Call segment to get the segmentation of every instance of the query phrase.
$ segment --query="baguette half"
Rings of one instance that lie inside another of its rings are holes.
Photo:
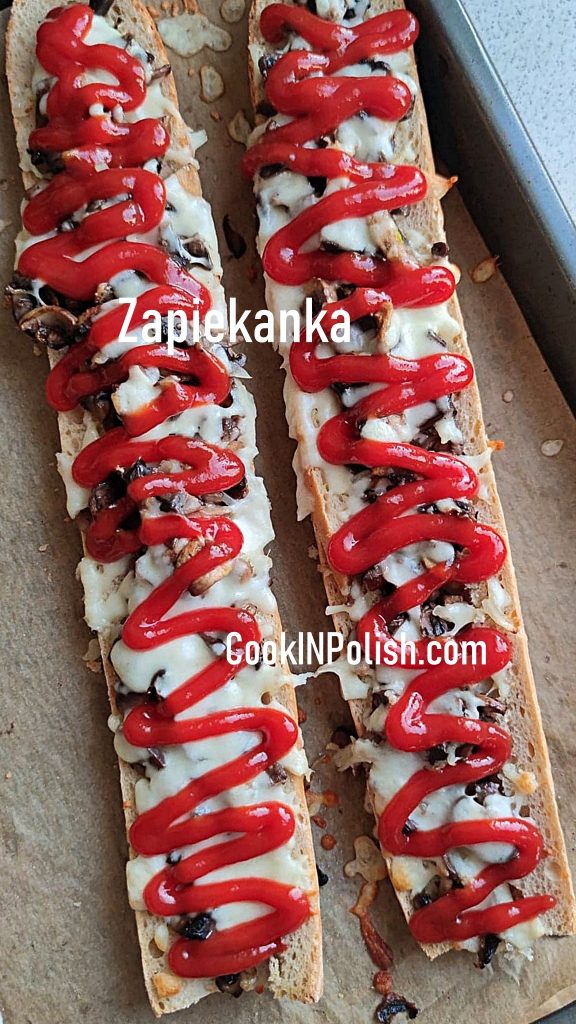
[[[575,932],[576,912],[571,878],[554,793],[554,787],[528,651],[513,566],[509,554],[497,581],[507,596],[506,613],[500,615],[493,601],[487,604],[496,618],[486,614],[484,620],[500,629],[508,621],[507,635],[513,646],[505,724],[513,739],[513,763],[520,775],[530,769],[536,778],[537,788],[525,797],[529,813],[544,836],[546,855],[532,874],[513,884],[523,896],[547,891],[556,898],[556,906],[543,917],[544,934],[563,935]],[[332,616],[339,631],[348,638],[356,625],[345,608],[352,603],[352,579],[333,573],[326,556],[329,539],[343,523],[341,496],[326,465],[314,452],[314,436],[324,419],[315,395],[302,396],[288,369],[285,390],[287,416],[290,434],[298,443],[295,461],[301,517],[311,514],[329,606],[340,609]],[[418,250],[430,252],[433,243],[445,242],[444,224],[425,113],[413,54],[410,50],[407,67],[403,69],[417,87],[412,115],[398,126],[399,151],[410,152],[409,158],[392,156],[392,162],[417,164],[435,184],[422,202],[408,207],[398,222],[409,238],[418,239]],[[453,397],[457,424],[464,438],[464,452],[479,462],[481,490],[473,505],[480,521],[496,528],[509,548],[508,537],[490,461],[484,458],[489,451],[476,381]],[[252,98],[257,117],[256,142],[269,113],[261,105],[265,95],[260,59],[283,52],[285,43],[272,47],[260,33],[260,17],[269,0],[253,0],[249,26],[250,76]],[[411,917],[416,889],[411,880],[409,858],[387,858],[390,876],[407,920]],[[345,682],[350,673],[343,664],[340,673],[359,737],[364,735],[371,707],[371,691],[376,679],[372,673],[366,698],[352,696]],[[446,311],[458,327],[447,348],[471,358],[458,301],[453,295]],[[303,5],[329,20],[338,21],[347,7],[364,11],[365,5],[339,0]],[[277,316],[288,300],[273,280],[265,278],[268,307]],[[401,0],[372,0],[364,20],[404,6]],[[425,944],[425,952],[432,958],[452,947],[451,943]],[[473,603],[478,609],[490,597],[484,584],[477,587]],[[367,785],[368,802],[374,810],[379,796],[369,773]],[[258,246],[261,253],[271,232],[261,229]],[[289,346],[279,346],[286,363]],[[352,26],[355,22],[347,20],[343,24]]]
[[[301,928],[285,940],[286,951],[268,961],[267,984],[274,994],[304,1001],[318,1000],[322,987],[321,934],[314,853],[304,792],[305,759],[300,739],[293,766],[286,765],[286,777],[281,787],[284,799],[294,808],[296,826],[291,855],[300,863],[307,879],[312,914]],[[36,122],[36,99],[32,87],[35,62],[35,41],[38,26],[54,6],[53,0],[14,0],[7,36],[7,69],[12,108],[24,185],[27,190],[41,180],[28,155],[28,137]],[[213,979],[201,980],[178,978],[167,968],[164,920],[140,908],[135,911],[146,989],[156,1016],[187,1007],[216,989]],[[166,101],[165,124],[171,136],[171,146],[164,160],[163,177],[177,176],[180,188],[191,198],[201,197],[201,185],[189,131],[178,112],[176,91],[171,73],[160,80],[160,90]],[[87,620],[98,636],[115,729],[123,718],[117,702],[118,677],[109,658],[120,628],[119,620],[102,613],[100,598],[91,588],[98,565],[87,554],[79,567],[85,586]],[[167,54],[152,19],[140,0],[116,0],[108,13],[107,20],[153,56],[154,67],[168,64]],[[236,449],[244,452],[248,487],[254,489],[255,512],[260,517],[265,545],[271,538],[268,503],[261,480],[254,475],[253,458],[255,452],[254,429],[255,411],[252,399],[240,381],[234,380],[236,401],[243,423],[241,436],[237,438]],[[70,465],[79,451],[99,434],[99,423],[89,411],[78,409],[58,415],[62,452],[59,458],[61,473],[70,488]],[[286,666],[277,666],[270,677],[272,698],[296,720],[297,716],[295,692]],[[131,764],[120,758],[120,776],[127,832],[136,818],[135,787],[142,774]],[[224,308],[214,230],[210,219],[210,243],[216,259],[215,270],[203,276],[217,307]],[[258,611],[257,620],[269,635],[278,637],[281,627],[276,605],[270,591],[266,591],[269,612]],[[132,572],[134,558],[127,572],[110,583],[111,594],[117,594]],[[48,348],[51,367],[58,362],[60,354]],[[256,978],[242,977],[242,985],[248,988],[256,985]]]

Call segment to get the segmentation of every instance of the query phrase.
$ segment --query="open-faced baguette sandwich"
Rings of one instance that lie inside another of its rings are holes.
[[[208,309],[225,310],[217,242],[209,206],[201,195],[192,137],[181,119],[166,54],[148,14],[139,1],[119,0],[98,13],[81,3],[54,9],[53,0],[14,0],[8,35],[8,79],[26,192],[14,279],[7,291],[19,327],[48,348],[51,367],[46,393],[59,414],[62,451],[58,458],[71,516],[81,525],[85,554],[78,571],[84,586],[87,623],[98,635],[108,685],[130,845],[127,890],[136,915],[147,989],[156,1014],[183,1008],[218,989],[236,994],[267,981],[273,993],[307,1001],[319,998],[322,974],[317,879],[303,787],[307,767],[297,723],[294,687],[285,666],[246,665],[244,643],[278,635],[280,623],[268,580],[270,561],[264,550],[273,536],[264,484],[254,473],[256,409],[242,379],[242,360],[223,344],[208,346],[201,324]],[[222,652],[230,633],[238,633],[233,660]]]
[[[467,948],[484,967],[496,952],[528,954],[539,935],[572,933],[575,923],[574,899],[508,546],[466,336],[454,290],[457,270],[449,261],[439,200],[449,184],[436,177],[412,49],[418,29],[415,17],[394,0],[328,0],[280,4],[254,0],[251,14],[249,58],[257,123],[243,167],[254,179],[268,305],[279,324],[284,309],[326,311],[321,329],[280,345],[287,372],[285,394],[290,433],[298,442],[295,462],[301,516],[312,515],[330,608],[339,629],[365,651],[365,661],[354,669],[344,656],[336,667],[359,734],[340,763],[368,765],[367,788],[389,874],[413,933],[431,957],[451,948]],[[465,656],[465,644],[475,645],[477,664]],[[450,638],[456,664],[443,658]],[[348,335],[330,330],[347,321]]]

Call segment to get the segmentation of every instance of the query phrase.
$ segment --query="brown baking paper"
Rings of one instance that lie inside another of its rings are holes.
[[[0,1004],[5,1024],[144,1024],[152,1019],[143,987],[133,915],[127,903],[124,873],[126,851],[117,764],[107,726],[108,707],[103,676],[88,670],[82,660],[90,637],[82,620],[82,592],[73,575],[81,551],[77,530],[66,518],[63,490],[55,469],[56,418],[43,399],[46,364],[1,310],[2,422],[5,449],[1,507],[4,608],[3,684],[0,715],[1,870]],[[572,682],[576,651],[568,616],[572,607],[571,570],[574,548],[574,435],[571,417],[500,274],[484,285],[472,285],[467,272],[487,253],[456,193],[445,202],[451,251],[463,270],[460,295],[471,338],[490,437],[506,441],[494,460],[510,533],[567,844],[574,861],[575,833],[572,803],[576,787],[576,698]],[[372,821],[363,811],[363,776],[338,775],[329,763],[319,763],[313,781],[314,790],[336,790],[340,803],[321,812],[338,843],[330,853],[319,844],[324,831],[313,825],[318,862],[331,878],[322,893],[325,946],[325,995],[316,1007],[274,1002],[268,995],[214,996],[176,1018],[214,1024],[233,1016],[236,1023],[357,1024],[371,1021],[379,999],[370,987],[374,969],[350,910],[357,896],[360,879],[345,879],[342,865],[353,857],[353,838],[372,831]],[[422,1024],[504,1024],[535,1020],[542,1005],[554,1010],[576,996],[576,939],[542,940],[518,984],[497,970],[477,971],[468,955],[449,954],[431,964],[412,940],[392,891],[382,882],[373,916],[395,953],[394,987],[419,1005]],[[239,176],[242,147],[230,138],[226,124],[241,107],[248,113],[244,22],[232,27],[234,47],[222,54],[204,50],[192,65],[213,64],[223,72],[226,94],[210,107],[199,98],[199,75],[188,73],[192,62],[174,58],[183,114],[192,127],[206,126],[210,142],[198,152],[202,182],[219,230],[227,291],[253,311],[264,306],[260,272],[253,246],[255,217],[250,185]],[[320,631],[329,627],[321,578],[307,551],[314,542],[310,523],[296,524],[291,442],[287,439],[279,359],[268,345],[252,344],[247,354],[258,411],[259,464],[270,494],[275,531],[273,584],[287,632]],[[4,79],[0,107],[3,148],[0,157],[0,279],[9,280],[13,261],[13,238],[18,228],[21,188]],[[350,721],[333,677],[322,677],[299,690],[299,702],[307,715],[303,729],[310,761],[316,762],[335,728]],[[231,258],[221,228],[226,212],[249,246],[242,259]],[[540,445],[547,439],[563,439],[559,455],[545,458]],[[205,10],[219,26],[218,3],[205,1]]]

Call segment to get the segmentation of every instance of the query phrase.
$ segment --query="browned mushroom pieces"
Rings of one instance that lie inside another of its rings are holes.
[[[230,216],[226,214],[223,219],[223,230],[227,246],[232,256],[236,259],[240,259],[246,251],[247,247],[247,243],[241,234],[233,227]]]
[[[23,317],[31,312],[37,307],[38,303],[36,298],[33,293],[23,288],[14,287],[13,285],[8,285],[5,290],[6,302],[7,307],[11,309],[14,319],[18,325]]]
[[[202,576],[197,578],[189,587],[189,593],[193,596],[199,596],[204,593],[217,582],[229,574],[232,570],[233,562],[230,562],[223,565],[219,566]]]
[[[497,934],[489,933],[481,937],[480,947],[476,966],[482,969],[490,964],[496,952],[498,947],[503,940]]]
[[[77,323],[77,317],[69,311],[61,307],[53,306],[39,306],[22,315],[18,321],[20,328],[34,338],[37,342],[45,344],[49,348],[58,349],[72,344],[74,333]]]
[[[223,975],[215,978],[216,987],[223,993],[228,993],[236,998],[242,995],[243,990],[240,983],[241,975],[239,974],[231,974],[227,975]]]
[[[390,1024],[398,1014],[404,1014],[409,1021],[415,1019],[419,1011],[415,1004],[411,1003],[404,997],[395,993],[388,993],[378,1007],[375,1014],[375,1020],[380,1024]]]
[[[167,63],[153,70],[150,81],[157,81],[162,79],[168,76],[171,72],[171,65]]]
[[[108,282],[103,282],[97,286],[94,298],[94,302],[98,305],[111,300],[116,296],[112,285]]]
[[[273,784],[280,784],[285,782],[288,778],[288,774],[286,770],[279,761],[267,766],[266,771]]]
[[[193,236],[186,240],[182,243],[184,251],[188,253],[191,258],[191,262],[203,265],[209,270],[213,268],[213,264],[208,250],[205,244],[199,236]]]
[[[194,596],[200,596],[215,583],[229,574],[232,570],[234,562],[230,562],[216,567],[207,573],[193,581],[189,588],[189,593]],[[195,556],[201,550],[205,543],[201,538],[194,538],[185,545],[178,554],[175,563],[177,569]]]

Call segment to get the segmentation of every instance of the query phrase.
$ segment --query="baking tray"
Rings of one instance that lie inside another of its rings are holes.
[[[433,136],[436,149],[451,170],[460,174],[462,191],[492,250],[501,254],[505,273],[527,315],[528,311],[510,270],[513,253],[509,255],[505,249],[506,229],[500,224],[500,235],[489,236],[487,224],[490,211],[486,209],[486,197],[479,188],[479,200],[484,199],[484,206],[474,206],[472,183],[475,172],[480,172],[472,156],[468,154],[468,134],[473,137],[479,130],[471,119],[477,115],[480,123],[487,125],[484,147],[480,147],[482,159],[497,167],[499,158],[503,169],[499,173],[508,175],[505,203],[512,203],[516,209],[514,231],[519,223],[523,224],[522,239],[528,238],[525,214],[517,212],[530,207],[526,183],[512,168],[512,158],[503,142],[506,136],[496,132],[491,119],[482,109],[482,95],[488,95],[477,90],[467,95],[464,90],[472,87],[472,76],[468,69],[466,55],[472,46],[476,70],[479,62],[484,72],[480,77],[486,86],[490,83],[501,97],[507,111],[520,133],[512,144],[517,156],[521,146],[529,153],[529,160],[535,161],[547,189],[533,189],[533,196],[540,201],[546,195],[558,213],[558,206],[566,219],[566,214],[531,144],[510,105],[510,101],[500,86],[475,37],[467,19],[459,5],[452,0],[441,0],[441,19],[433,3],[410,3],[422,20],[426,33],[433,33],[427,46],[422,46],[420,58],[429,110],[433,110],[436,102],[447,104],[444,98],[436,99],[439,87],[443,85],[445,95],[450,81],[461,84],[462,102],[447,110],[446,104],[440,108],[443,112],[440,125],[433,123]],[[565,1024],[576,1021],[576,1012],[572,1006],[545,1020]],[[541,224],[548,224],[548,220],[540,215],[535,219],[541,233],[531,236],[541,241],[529,243],[535,253],[534,245],[543,244],[542,238],[550,239],[551,233],[548,226],[545,232]],[[553,275],[556,282],[561,264],[557,245],[549,244],[549,265],[555,268]],[[452,35],[458,23],[468,48],[464,49]],[[544,296],[545,309],[557,307],[558,297],[552,300],[549,294]],[[554,369],[559,381],[566,392],[564,371]],[[541,347],[545,350],[541,331],[531,322]],[[529,274],[524,270],[525,280],[531,281],[535,267],[532,260]],[[568,219],[568,231],[564,220],[565,239],[573,230]],[[450,133],[444,131],[449,117],[453,119]],[[492,192],[491,199],[495,211],[501,212]],[[527,159],[524,154],[520,160],[522,167],[527,168]],[[6,0],[0,0],[0,9],[10,5]],[[441,80],[438,68],[442,66],[445,81]],[[566,329],[559,337],[567,340]],[[458,149],[455,144],[456,137],[462,145]],[[554,359],[546,354],[552,366]],[[448,81],[450,70],[454,78]],[[536,181],[532,174],[528,181]],[[207,5],[215,0],[205,0]],[[445,63],[440,65],[440,55]],[[466,131],[460,128],[465,123]],[[483,178],[484,171],[477,176]]]
[[[417,47],[420,74],[435,153],[459,179],[459,187],[467,207],[492,253],[501,257],[501,269],[558,384],[574,412],[576,405],[576,358],[570,335],[576,309],[576,229],[503,85],[479,39],[460,0],[407,0],[407,4],[419,18],[422,30]]]

